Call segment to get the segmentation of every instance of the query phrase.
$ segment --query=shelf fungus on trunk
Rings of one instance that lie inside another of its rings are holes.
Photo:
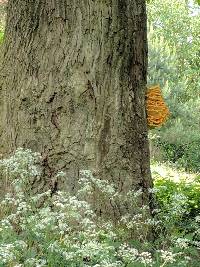
[[[162,96],[161,90],[159,85],[154,86],[150,87],[149,87],[146,94],[146,103],[147,117],[147,121],[149,128],[153,128],[158,127],[164,124],[169,116],[170,113],[168,108]]]

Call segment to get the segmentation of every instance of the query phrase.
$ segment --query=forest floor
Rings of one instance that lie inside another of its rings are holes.
[[[189,182],[191,175],[174,169],[162,163],[155,162],[151,165],[154,188],[150,189],[157,201],[156,209],[152,210],[154,216],[150,218],[148,206],[139,204],[142,190],[128,192],[127,195],[119,192],[111,185],[93,177],[89,170],[80,180],[81,185],[76,197],[60,190],[52,196],[50,190],[36,195],[31,192],[29,186],[35,173],[39,177],[41,169],[38,165],[39,155],[28,150],[18,149],[14,155],[8,159],[0,160],[0,188],[7,185],[6,195],[0,194],[0,267],[8,266],[17,267],[50,267],[54,266],[107,267],[198,267],[200,260],[200,213],[200,176],[193,177],[193,182]],[[135,209],[135,214],[123,214],[115,225],[110,219],[97,218],[88,198],[93,189],[98,189],[100,201],[120,201],[124,205],[131,201]],[[156,239],[149,239],[145,229],[153,229]]]

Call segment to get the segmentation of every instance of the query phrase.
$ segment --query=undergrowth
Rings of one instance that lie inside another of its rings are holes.
[[[17,267],[55,266],[87,267],[91,266],[98,267],[141,267],[145,266],[162,267],[166,266],[171,267],[180,266],[197,267],[199,260],[200,238],[199,194],[199,178],[197,177],[189,184],[185,181],[173,181],[172,177],[163,177],[155,167],[153,171],[155,187],[149,191],[155,194],[159,205],[153,212],[154,216],[150,218],[146,214],[148,207],[136,207],[137,198],[141,196],[142,190],[134,192],[128,192],[126,196],[121,195],[106,181],[102,181],[93,177],[90,171],[81,171],[80,189],[76,197],[60,191],[52,196],[51,191],[35,194],[29,190],[33,180],[41,175],[40,166],[40,155],[29,150],[18,149],[12,157],[0,161],[1,188],[8,193],[1,192],[0,217],[0,266]],[[118,225],[113,225],[111,221],[105,221],[97,217],[91,206],[85,199],[95,186],[109,198],[119,198],[122,202],[128,199],[135,205],[135,214],[126,214],[120,218]],[[141,228],[151,226],[156,237],[155,241],[149,241],[147,237],[142,233]],[[127,234],[133,232],[138,234],[137,240],[127,238]],[[58,177],[63,177],[65,173],[58,173]]]

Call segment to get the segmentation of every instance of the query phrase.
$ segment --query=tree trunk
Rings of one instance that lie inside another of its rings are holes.
[[[146,20],[145,0],[75,0],[50,0],[46,1],[34,0],[9,0],[8,5],[8,13],[3,55],[1,60],[0,77],[1,103],[0,107],[1,121],[1,153],[10,153],[18,147],[26,147],[42,152],[46,178],[41,186],[45,187],[50,185],[61,189],[76,190],[80,170],[85,169],[92,170],[98,178],[110,180],[121,192],[142,188],[144,192],[141,200],[145,205],[149,200],[147,189],[152,186],[149,167],[149,152],[147,136],[147,125],[145,111],[145,102],[147,55]],[[116,217],[124,211],[119,207],[111,208],[111,202],[99,208],[100,212],[112,214]],[[67,175],[71,179],[53,184],[52,180],[55,173],[61,170],[65,171]]]

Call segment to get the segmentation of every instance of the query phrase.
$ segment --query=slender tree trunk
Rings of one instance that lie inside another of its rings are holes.
[[[1,153],[10,153],[18,147],[26,147],[42,152],[46,175],[42,187],[51,186],[75,191],[80,170],[85,169],[92,170],[98,178],[110,180],[122,193],[132,189],[143,188],[144,193],[142,199],[143,204],[150,200],[147,190],[151,185],[149,165],[149,155],[145,109],[145,98],[147,59],[146,21],[145,0],[73,0],[9,0],[8,5],[8,14],[5,40],[1,62],[0,75],[1,102],[0,109],[1,118],[0,137]],[[69,180],[52,184],[52,178],[56,172],[61,170],[65,171]],[[99,209],[104,212],[112,213],[116,216],[122,212],[118,207],[111,208],[111,203],[107,203]]]

